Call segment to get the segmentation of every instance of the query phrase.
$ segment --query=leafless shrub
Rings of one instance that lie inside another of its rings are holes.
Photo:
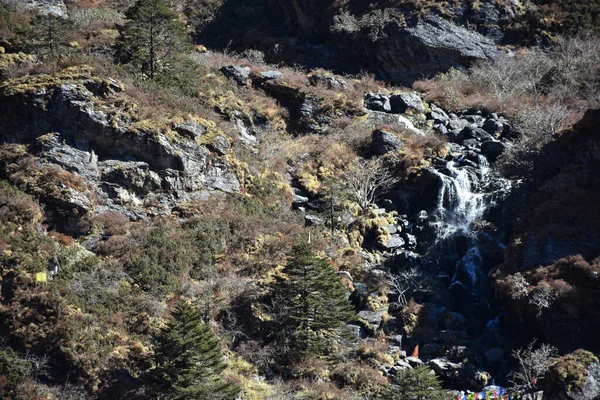
[[[23,360],[26,361],[27,368],[26,375],[30,377],[36,381],[41,377],[49,377],[49,372],[50,368],[49,363],[50,358],[47,355],[39,356],[32,354],[28,351],[23,357]]]
[[[600,89],[600,41],[593,37],[585,38],[567,38],[560,41],[558,46],[549,54],[552,61],[552,74],[547,77],[548,84],[552,86],[551,91],[554,95],[564,101],[576,97],[598,101],[598,93]]]
[[[551,307],[555,299],[552,287],[546,282],[541,282],[534,291],[533,291],[528,303],[536,307],[538,317],[541,316],[544,309]]]
[[[377,159],[377,160],[363,162],[356,161],[346,175],[346,185],[349,190],[349,194],[354,201],[364,210],[376,201],[383,195],[394,187],[399,182],[399,178],[392,170]]]
[[[538,348],[534,350],[536,342],[534,339],[527,347],[516,350],[512,352],[512,356],[516,359],[519,365],[518,369],[508,375],[509,381],[516,385],[534,385],[538,378],[542,377],[548,369],[549,365],[554,361],[558,354],[558,350],[554,347],[547,344],[543,344]]]
[[[415,267],[401,270],[394,274],[390,273],[386,273],[385,278],[386,282],[390,287],[392,291],[398,294],[398,301],[401,306],[407,306],[410,298],[414,293],[428,291],[429,289],[422,275],[418,270]]]

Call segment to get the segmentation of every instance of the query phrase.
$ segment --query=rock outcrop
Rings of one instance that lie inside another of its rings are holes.
[[[112,103],[113,92],[122,90],[119,85],[93,77],[84,67],[76,71],[63,71],[55,77],[41,75],[4,82],[0,87],[0,113],[12,117],[0,119],[0,139],[5,142],[29,145],[41,168],[54,166],[84,179],[90,193],[85,193],[72,187],[66,188],[71,194],[65,197],[48,194],[46,198],[60,210],[79,209],[81,213],[115,210],[136,219],[152,213],[168,213],[180,203],[199,198],[204,198],[212,191],[231,193],[240,191],[240,183],[235,173],[230,170],[226,158],[230,145],[224,136],[213,133],[214,128],[209,122],[187,121],[168,124],[161,130],[124,112],[123,108]],[[3,172],[10,181],[10,171]]]

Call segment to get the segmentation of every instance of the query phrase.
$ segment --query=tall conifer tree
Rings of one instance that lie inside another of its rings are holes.
[[[272,289],[272,296],[274,307],[278,312],[278,320],[275,329],[288,350],[288,356],[292,359],[300,359],[306,356],[315,356],[319,357],[331,355],[344,337],[342,330],[344,324],[354,319],[355,314],[352,306],[346,297],[346,290],[335,271],[326,260],[314,253],[309,244],[301,244],[294,247],[283,272],[285,276],[277,280]]]
[[[219,342],[202,319],[202,314],[197,308],[185,301],[181,301],[173,312],[172,319],[157,340],[155,355],[156,368],[152,372],[152,380],[158,390],[171,400],[192,400],[217,399],[222,400],[235,398],[237,391],[233,385],[227,383],[221,378],[220,374],[226,367],[221,351]]]
[[[159,73],[161,66],[171,58],[184,51],[187,44],[185,28],[179,20],[178,14],[172,10],[166,0],[138,0],[125,14],[127,21],[121,30],[118,42],[120,51],[119,55],[122,60],[130,61],[144,72],[148,74],[150,78],[154,78]]]

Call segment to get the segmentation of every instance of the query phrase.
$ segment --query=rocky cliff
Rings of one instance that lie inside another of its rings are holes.
[[[537,333],[559,348],[569,351],[581,347],[599,351],[596,336],[598,329],[599,272],[596,258],[599,253],[600,224],[598,207],[600,196],[597,170],[600,159],[599,144],[597,132],[600,115],[599,110],[589,110],[578,124],[544,149],[537,163],[532,182],[524,199],[524,204],[514,222],[514,232],[505,254],[505,262],[491,274],[495,282],[498,293],[505,310],[504,317],[513,327],[524,326]],[[542,305],[535,300],[542,297],[543,292],[547,302]]]

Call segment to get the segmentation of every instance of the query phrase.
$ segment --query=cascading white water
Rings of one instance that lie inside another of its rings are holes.
[[[449,161],[441,172],[435,169],[434,173],[440,178],[441,184],[438,196],[437,208],[435,212],[436,220],[437,240],[438,244],[447,242],[460,235],[468,238],[468,251],[456,262],[455,271],[451,285],[457,284],[459,271],[464,272],[463,276],[468,276],[471,282],[463,282],[463,284],[468,283],[473,294],[475,295],[482,265],[482,258],[478,243],[472,229],[473,222],[481,219],[488,205],[484,194],[478,190],[481,186],[472,181],[473,172],[469,172],[466,168],[460,166],[460,161]],[[484,180],[489,170],[489,165],[485,157],[479,156],[479,165],[477,173]]]

